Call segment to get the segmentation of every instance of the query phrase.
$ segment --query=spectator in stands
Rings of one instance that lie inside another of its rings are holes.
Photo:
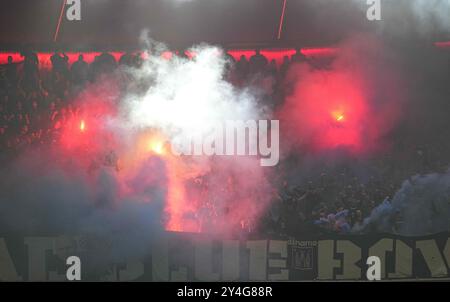
[[[80,54],[77,61],[73,63],[72,67],[71,68],[71,77],[73,84],[77,85],[82,86],[84,85],[88,78],[88,75],[89,67],[82,54]]]
[[[141,52],[137,52],[133,57],[133,66],[137,68],[140,68],[141,67],[143,63],[143,59],[142,54]]]
[[[134,65],[134,60],[135,60],[133,55],[129,52],[125,52],[120,58],[119,61],[119,65],[132,66]]]
[[[327,217],[326,211],[322,210],[323,211],[320,211],[318,219],[314,220],[314,224],[318,226],[327,226],[329,223],[329,221]]]
[[[39,62],[36,53],[29,51],[25,51],[21,54],[24,58],[24,62],[23,60],[24,65],[23,69],[25,78],[26,77],[34,77],[38,75],[39,73]]]
[[[231,83],[236,84],[237,84],[238,81],[236,71],[236,64],[235,60],[232,56],[227,53],[225,53],[225,60],[224,73],[225,79]]]
[[[283,79],[284,78],[291,63],[289,57],[290,56],[284,56],[283,59],[283,61],[280,68],[280,75]]]
[[[261,54],[259,49],[256,49],[255,55],[253,55],[250,59],[249,63],[250,67],[250,71],[253,75],[254,74],[266,71],[266,66],[267,68],[268,63],[267,59]]]
[[[354,233],[358,233],[362,232],[364,224],[363,214],[362,213],[359,209],[355,211],[354,224],[353,222],[352,231]]]
[[[245,79],[246,79],[249,72],[249,63],[245,55],[241,55],[240,59],[239,60],[236,64],[236,72],[238,73],[238,77],[242,83]]]
[[[363,220],[386,196],[392,196],[403,180],[410,175],[433,170],[438,166],[446,166],[448,160],[445,156],[446,152],[435,146],[431,148],[414,145],[401,148],[411,152],[407,167],[391,173],[385,172],[378,178],[372,178],[363,182],[349,172],[344,173],[339,170],[332,170],[322,174],[319,181],[312,179],[304,179],[301,184],[288,191],[287,186],[280,186],[279,200],[276,211],[267,211],[272,216],[270,224],[272,229],[283,235],[309,234],[313,231],[342,234],[368,232],[375,228]],[[1,88],[5,85],[6,74],[14,74],[18,83],[9,89],[0,89],[0,146],[4,152],[15,154],[18,149],[33,143],[42,143],[44,138],[53,141],[64,124],[68,120],[77,112],[67,101],[73,90],[70,88],[86,80],[89,67],[81,54],[71,68],[71,76],[67,77],[63,72],[67,56],[56,55],[52,61],[55,71],[46,79],[45,73],[39,74],[37,56],[31,52],[24,52],[23,70],[17,69],[10,58],[0,74]],[[237,76],[224,78],[234,84],[236,78],[240,79],[237,83],[255,84],[262,86],[273,83],[264,79],[274,80],[277,85],[268,85],[278,91],[281,100],[290,93],[282,75],[286,74],[290,62],[287,56],[283,58],[283,63],[278,71],[273,60],[267,66],[267,61],[258,50],[256,55],[251,58],[252,71],[259,69],[279,75],[275,77],[264,75],[260,81],[253,81],[248,76],[250,63],[243,55],[237,63],[234,70],[229,70]],[[105,53],[96,58],[89,68],[98,74],[114,71],[116,63],[112,55]],[[374,164],[374,169],[385,171],[396,168],[395,163],[397,156],[392,158],[384,158]],[[139,52],[136,56],[126,57],[122,56],[121,63],[130,61],[137,67],[142,60]],[[402,223],[402,218],[399,212],[391,217],[393,221],[393,232],[398,231]],[[299,49],[291,61],[306,60]],[[250,231],[254,229],[248,221],[243,220],[242,228]],[[216,210],[212,204],[203,215],[211,215]],[[271,102],[275,99],[272,94],[267,100]],[[211,217],[205,217],[205,221],[211,221]],[[144,91],[146,84],[144,80],[142,84]],[[440,155],[429,153],[440,151]],[[308,65],[313,63],[308,59]],[[6,71],[10,66],[12,71]],[[404,157],[403,151],[400,156]]]
[[[95,57],[94,61],[91,65],[91,80],[96,80],[98,76],[111,73],[116,69],[117,65],[114,56],[107,52],[104,52],[100,55]]]
[[[291,61],[293,63],[299,63],[306,62],[307,60],[306,56],[303,54],[301,48],[300,48],[296,50],[296,53],[292,56]]]
[[[335,227],[337,232],[341,234],[345,234],[350,232],[351,228],[351,217],[350,212],[349,210],[345,210],[341,208],[335,215],[336,222],[335,223]]]
[[[277,65],[275,59],[272,59],[269,64],[268,69],[269,74],[275,77],[276,75],[277,77],[278,71]]]
[[[186,59],[189,59],[189,55],[188,57],[186,50],[182,49],[181,49],[176,52],[178,56],[178,57]]]
[[[69,83],[62,73],[58,72],[55,72],[53,78],[53,83],[52,91],[54,95],[62,99],[66,99],[68,95],[68,91]]]
[[[24,75],[19,82],[19,85],[22,90],[27,94],[33,92],[31,91],[39,90],[41,84],[39,75],[36,73],[24,73]]]
[[[55,52],[51,57],[50,59],[52,64],[52,70],[55,72],[57,72],[63,75],[67,75],[68,73],[68,56],[64,53],[61,54],[57,52]]]
[[[0,66],[0,94],[3,94],[7,89],[9,85],[10,85],[8,80],[6,76],[6,70]]]
[[[10,85],[15,86],[17,82],[17,64],[13,63],[13,58],[12,56],[8,56],[7,61],[8,62],[6,66],[6,72],[5,74],[6,78]]]

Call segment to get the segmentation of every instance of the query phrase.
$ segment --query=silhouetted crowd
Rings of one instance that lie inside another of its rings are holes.
[[[0,66],[0,147],[4,154],[8,152],[14,154],[26,145],[47,143],[53,139],[64,121],[72,115],[77,114],[78,109],[72,104],[71,100],[90,83],[94,82],[103,75],[113,73],[120,65],[139,67],[143,62],[141,53],[124,53],[117,62],[110,53],[105,52],[95,57],[94,61],[88,65],[81,54],[73,64],[69,64],[69,58],[63,53],[56,52],[50,57],[51,69],[41,68],[42,62],[39,62],[37,54],[33,52],[22,52],[23,61],[14,63],[12,57],[8,57],[8,63]],[[278,68],[274,60],[270,62],[257,51],[248,61],[244,55],[236,63],[230,55],[230,62],[227,77],[229,81],[238,86],[251,85],[258,85],[265,88],[262,95],[269,102],[273,99],[281,100],[280,79],[284,76],[291,61],[298,61],[306,59],[300,51],[290,59],[286,56],[282,65]],[[255,74],[262,75],[256,78]]]
[[[242,228],[247,232],[284,235],[313,234],[343,234],[367,232],[374,228],[364,222],[364,218],[369,216],[372,210],[383,201],[393,197],[403,181],[412,175],[419,173],[439,172],[444,170],[449,166],[448,146],[433,146],[428,147],[422,146],[408,146],[404,148],[413,151],[406,154],[398,152],[373,161],[373,166],[382,172],[376,177],[372,176],[362,177],[353,171],[344,167],[323,170],[320,175],[304,179],[300,185],[296,184],[283,183],[274,197],[274,201],[263,218],[261,223],[257,225],[253,222],[242,222]],[[105,52],[100,55],[89,65],[81,54],[71,66],[65,53],[56,53],[51,56],[51,70],[41,68],[36,54],[32,52],[23,52],[23,62],[13,63],[11,56],[7,64],[0,66],[0,141],[1,155],[4,160],[13,156],[29,145],[42,145],[54,142],[65,120],[76,114],[79,109],[71,103],[72,99],[90,83],[94,82],[102,75],[114,72],[120,65],[139,67],[144,62],[141,53],[124,53],[118,62],[111,54]],[[261,98],[274,107],[282,103],[285,95],[289,94],[290,87],[285,80],[289,68],[293,63],[306,62],[316,68],[327,68],[327,59],[314,59],[305,57],[300,51],[290,57],[284,57],[282,64],[277,65],[274,59],[269,61],[257,50],[248,60],[244,55],[236,61],[231,56],[226,75],[228,81],[239,87],[250,85],[262,88]],[[397,226],[401,224],[401,216],[397,215],[392,225]],[[400,164],[397,158],[404,158]],[[401,167],[399,165],[405,162],[409,163]]]
[[[70,101],[89,83],[93,82],[101,75],[113,72],[121,64],[137,66],[142,62],[141,57],[125,53],[118,63],[110,53],[101,53],[90,65],[85,61],[82,54],[70,67],[68,56],[63,53],[56,53],[51,56],[51,69],[40,68],[37,54],[32,52],[25,52],[21,55],[25,58],[20,63],[13,63],[12,57],[8,57],[8,63],[0,67],[0,147],[2,151],[2,157],[6,154],[15,154],[22,148],[28,145],[48,143],[55,139],[60,128],[69,117],[76,114],[78,110]]]

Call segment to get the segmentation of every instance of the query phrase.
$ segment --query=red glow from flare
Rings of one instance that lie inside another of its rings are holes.
[[[283,60],[285,56],[289,57],[289,58],[296,53],[296,50],[292,49],[280,49],[278,50],[263,50],[262,49],[261,54],[266,57],[269,62],[272,60],[275,60],[278,65],[282,64]]]
[[[163,155],[164,153],[164,149],[163,142],[159,141],[154,141],[156,142],[151,142],[149,148],[150,146],[151,151],[159,155]]]
[[[248,61],[256,52],[253,50],[229,50],[228,53],[230,55],[236,60],[238,61],[241,57],[242,56],[244,56]]]
[[[335,55],[338,50],[337,48],[304,48],[306,49],[302,49],[302,53],[307,57],[318,57],[331,56]]]
[[[443,42],[438,42],[434,43],[435,46],[439,48],[449,48],[450,50],[450,41],[447,41]]]
[[[278,65],[281,64],[285,56],[290,57],[296,53],[296,50],[291,48],[287,48],[285,49],[262,49],[261,54],[266,57],[268,61],[275,60]],[[101,55],[101,52],[67,52],[65,53],[68,57],[69,66],[70,65],[77,61],[80,54],[83,55],[84,61],[90,64],[94,61],[95,57]],[[302,50],[302,52],[305,56],[310,57],[331,56],[336,53],[337,49],[333,48],[307,48]],[[252,56],[256,54],[255,50],[248,49],[248,50],[238,50],[231,50],[227,51],[235,60],[239,60],[241,56],[245,56],[248,61]],[[51,68],[51,63],[50,59],[53,53],[42,52],[37,54],[39,62],[41,68],[47,69]],[[14,63],[20,63],[24,58],[19,53],[15,52],[16,53],[0,53],[0,64],[6,64],[8,55],[12,55]],[[160,55],[165,59],[170,60],[173,56],[173,52],[169,51],[165,51]],[[118,62],[120,58],[125,52],[109,52],[115,59]],[[196,53],[186,51],[186,55],[190,58],[194,57]],[[141,57],[145,59],[149,56],[142,52]]]
[[[268,61],[275,60],[278,65],[282,63],[285,56],[291,58],[297,51],[292,48],[288,48],[284,49],[264,49],[259,52],[266,57]],[[327,57],[332,56],[336,54],[337,50],[336,48],[307,48],[301,50],[304,55],[309,58],[316,57]],[[229,50],[228,52],[237,62],[243,55],[248,61],[253,55],[257,54],[255,50]]]
[[[173,53],[169,51],[164,51],[163,53],[162,51],[161,57],[167,60],[169,60],[173,57]]]
[[[284,56],[290,57],[297,52],[292,47],[287,49],[262,49],[261,52],[269,61],[275,59],[279,65]],[[327,47],[323,47],[319,48],[304,48],[300,51],[307,57],[316,57],[331,56],[335,55],[338,50],[337,48]],[[87,63],[91,63],[94,61],[95,57],[101,54],[101,52],[65,52],[69,58],[69,65],[75,62],[80,54],[84,55],[84,59]],[[255,50],[249,49],[243,50],[238,49],[228,50],[228,54],[234,57],[235,60],[239,60],[243,54],[248,59],[256,53]],[[18,52],[5,52],[0,54],[0,64],[7,64],[7,56],[12,56],[14,64],[20,62],[24,59]],[[52,53],[37,53],[41,67],[48,68],[51,66],[50,59]],[[443,41],[434,43],[435,46],[439,48],[450,48],[450,41]],[[125,52],[118,51],[108,52],[118,61]],[[171,51],[162,52],[162,57],[169,60],[173,55]],[[144,60],[149,56],[145,52],[140,55]],[[188,57],[192,57],[192,53],[187,52]]]
[[[145,152],[149,152],[154,155],[160,156],[164,156],[167,155],[168,151],[166,148],[165,144],[165,140],[162,135],[161,135],[157,133],[153,133],[144,139],[144,146]]]
[[[104,153],[109,152],[117,147],[117,139],[112,131],[108,129],[105,120],[115,115],[116,111],[113,104],[92,93],[93,94],[83,94],[78,105],[78,110],[69,111],[69,110],[58,112],[55,123],[60,134],[59,145],[60,150],[69,157],[81,159],[81,163],[89,166],[92,159],[104,156]]]
[[[339,147],[344,147],[355,152],[360,152],[365,148],[364,137],[364,122],[368,113],[367,101],[364,92],[363,84],[358,82],[351,74],[336,72],[314,74],[303,81],[296,87],[296,91],[293,97],[288,98],[285,107],[280,113],[288,125],[286,131],[296,131],[295,137],[301,137],[308,146],[315,150],[331,149]]]
[[[73,64],[74,62],[78,60],[78,56],[81,54],[86,62],[90,64],[94,61],[95,57],[101,55],[101,52],[67,52],[65,53],[68,57],[68,61],[69,65]],[[51,61],[50,59],[53,53],[41,52],[43,53],[37,53],[38,58],[40,67],[46,69],[51,68]],[[6,64],[8,56],[12,56],[13,60],[13,63],[20,63],[25,59],[17,52],[10,52],[8,53],[0,53],[0,64]],[[124,53],[125,52],[109,52],[115,59],[117,62]]]
[[[183,164],[179,158],[172,157],[166,159],[166,162],[168,185],[166,210],[169,215],[169,220],[167,221],[166,228],[169,231],[199,232],[200,230],[198,222],[194,220],[187,218],[186,217],[188,213],[194,213],[196,210],[195,204],[193,200],[189,200],[186,195],[186,189],[184,184],[183,169]]]
[[[345,118],[345,116],[340,112],[333,112],[332,115],[337,122],[343,122]]]

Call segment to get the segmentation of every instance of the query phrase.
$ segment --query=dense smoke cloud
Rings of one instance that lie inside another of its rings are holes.
[[[450,0],[416,0],[412,2],[413,7],[413,11],[419,25],[420,30],[422,34],[429,34],[437,30],[435,29],[449,33],[450,31]]]
[[[437,35],[450,34],[450,0],[381,0],[381,21],[377,21],[373,22],[375,26],[380,26],[384,34],[393,36],[399,38],[412,38],[431,39]],[[366,1],[358,0],[353,0],[354,4],[361,8],[365,12],[368,7]]]
[[[116,73],[96,80],[77,96],[73,102],[81,110],[59,126],[59,135],[51,147],[31,147],[1,171],[1,187],[5,192],[1,199],[1,213],[2,229],[14,234],[41,235],[89,235],[110,240],[111,247],[104,259],[141,256],[147,252],[163,230],[215,233],[220,236],[234,235],[240,230],[254,228],[270,201],[272,188],[268,179],[269,172],[263,170],[257,157],[231,156],[224,158],[202,156],[188,157],[177,157],[171,154],[167,144],[181,136],[204,135],[216,125],[227,120],[245,120],[267,117],[264,107],[258,105],[258,91],[251,89],[238,90],[225,80],[227,60],[220,48],[204,45],[188,50],[195,56],[190,60],[182,56],[164,57],[165,45],[151,41],[146,42],[150,48],[148,60],[139,68],[120,67]]]
[[[397,39],[401,41],[406,40],[421,40],[430,43],[437,40],[446,40],[450,32],[450,25],[448,19],[450,12],[450,3],[445,0],[443,1],[407,1],[400,3],[393,3],[386,5],[382,13],[383,21],[381,21],[379,27],[387,37],[388,35],[393,39]]]
[[[439,202],[439,216],[430,209],[436,208],[436,200],[448,200],[445,182],[430,180],[435,183],[422,192],[414,190],[404,197],[399,193],[393,198],[394,188],[399,189],[402,181],[419,173],[438,172],[449,165],[444,156],[449,149],[447,136],[448,122],[448,94],[449,56],[445,51],[434,48],[432,44],[391,40],[389,36],[374,36],[366,35],[350,35],[347,40],[339,43],[339,51],[332,64],[324,68],[310,68],[315,62],[295,64],[288,73],[287,82],[288,92],[285,103],[276,114],[281,119],[283,155],[291,162],[282,168],[290,187],[300,186],[306,188],[313,182],[317,189],[326,191],[327,205],[342,204],[339,194],[346,188],[335,189],[330,182],[331,188],[318,186],[327,175],[337,175],[345,186],[345,179],[358,179],[357,185],[365,186],[370,179],[377,181],[384,196],[379,196],[375,203],[382,203],[370,215],[366,222],[365,231],[393,232],[394,220],[400,219],[392,205],[401,203],[403,224],[396,232],[417,235],[449,229],[444,222],[450,219],[448,204]],[[352,204],[352,200],[343,200],[348,204]]]
[[[404,84],[395,62],[395,56],[390,56],[391,50],[375,37],[358,35],[352,37],[340,44],[340,50],[330,68],[324,69],[313,68],[310,64],[304,63],[291,68],[288,78],[292,86],[292,93],[287,96],[285,103],[278,113],[282,121],[284,140],[285,144],[291,144],[315,151],[340,148],[345,148],[357,154],[379,151],[388,143],[384,138],[400,120],[400,109],[405,103],[405,91]]]
[[[94,250],[91,257],[99,257],[104,265],[109,261],[122,261],[128,257],[142,257],[159,237],[163,230],[162,220],[164,207],[164,195],[163,186],[140,179],[138,174],[128,182],[128,186],[134,190],[132,194],[124,194],[121,190],[115,170],[109,167],[103,167],[94,171],[85,170],[76,159],[68,158],[66,154],[46,148],[42,150],[29,150],[20,156],[13,162],[2,167],[0,187],[3,192],[0,201],[1,229],[4,235],[35,236],[87,236],[107,241],[111,248],[98,254]],[[155,157],[142,165],[141,170],[159,169],[160,181],[164,183],[164,171]],[[144,194],[147,199],[141,199]]]
[[[445,60],[428,49],[412,49],[407,45],[391,45],[371,36],[354,35],[339,44],[339,52],[330,67],[325,69],[304,63],[293,65],[287,76],[287,91],[292,88],[280,110],[274,116],[262,103],[261,90],[255,87],[236,88],[225,79],[229,62],[220,48],[206,45],[194,46],[189,51],[193,56],[192,60],[182,56],[164,57],[166,46],[148,39],[143,35],[149,57],[140,68],[120,68],[120,73],[94,83],[81,93],[75,102],[83,108],[83,115],[69,122],[61,132],[60,143],[53,147],[28,150],[0,170],[0,224],[5,232],[25,234],[85,234],[110,238],[113,243],[109,258],[144,255],[162,231],[212,232],[224,236],[234,235],[237,229],[255,229],[274,197],[274,171],[261,167],[257,157],[176,157],[169,154],[166,144],[195,135],[208,134],[220,121],[279,118],[281,122],[282,150],[286,158],[293,155],[301,157],[300,164],[289,162],[280,169],[277,177],[285,176],[289,182],[305,183],[310,175],[322,173],[324,167],[337,170],[345,163],[366,178],[378,173],[365,159],[390,151],[396,142],[393,135],[402,124],[400,135],[406,134],[419,140],[424,137],[436,139],[431,133],[444,136],[445,132],[427,126],[447,118],[440,102],[444,96],[436,79],[442,79],[442,74],[436,72]],[[381,231],[392,231],[392,216],[399,211],[405,222],[398,231],[403,234],[420,234],[448,229],[448,198],[449,178],[448,174],[417,177],[405,183],[391,201],[387,201],[374,211],[366,223]],[[444,29],[448,26],[448,15],[443,14],[450,1],[443,1],[435,8],[430,4],[435,1],[414,1],[414,6],[407,8],[414,13],[413,23],[419,28],[427,29],[437,24]],[[87,129],[80,132],[80,118]]]
[[[124,112],[130,126],[139,128],[148,127],[156,127],[161,128],[165,134],[171,136],[185,136],[200,135],[210,132],[218,122],[224,122],[228,120],[253,120],[263,117],[264,107],[258,106],[255,94],[248,90],[239,91],[224,79],[226,64],[228,63],[221,49],[210,46],[198,46],[187,50],[194,55],[192,60],[185,57],[174,56],[170,61],[158,55],[152,55],[139,70],[131,71],[137,81],[145,80],[154,82],[143,95],[128,94],[123,101]],[[161,45],[157,46],[156,53],[160,52]]]
[[[447,231],[450,229],[450,172],[440,174],[416,175],[405,181],[393,197],[392,200],[386,200],[373,210],[370,216],[366,218],[362,227],[354,230],[358,232],[371,231],[395,233],[408,236],[417,236]]]

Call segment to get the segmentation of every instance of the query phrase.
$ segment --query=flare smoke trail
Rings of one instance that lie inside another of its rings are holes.
[[[394,36],[398,38],[413,37],[417,38],[428,39],[437,33],[450,33],[450,20],[448,16],[450,15],[450,0],[380,0],[381,6],[381,16],[382,20],[380,23],[381,28],[385,34]],[[365,12],[367,9],[366,1],[360,0],[353,0],[354,4],[359,6]]]
[[[156,127],[161,129],[164,133],[172,138],[182,136],[203,135],[214,129],[217,122],[223,122],[227,120],[246,120],[264,117],[264,107],[258,104],[255,93],[247,89],[240,91],[223,79],[227,62],[221,49],[210,46],[200,46],[191,48],[189,52],[195,54],[194,60],[176,56],[170,60],[166,60],[159,55],[151,56],[140,70],[133,70],[132,74],[137,81],[146,80],[154,82],[143,95],[137,95],[131,92],[124,98],[121,109],[125,113],[127,121],[125,124],[135,128]]]
[[[1,220],[3,228],[13,233],[36,234],[85,234],[113,239],[113,245],[108,258],[142,255],[147,252],[151,243],[164,230],[195,232],[210,232],[222,236],[229,236],[243,229],[254,228],[269,202],[272,188],[268,179],[269,172],[260,166],[258,158],[245,157],[213,158],[202,156],[188,158],[172,156],[165,145],[186,135],[203,135],[224,120],[256,120],[268,116],[263,106],[258,105],[258,89],[237,90],[224,79],[227,61],[219,48],[206,45],[194,47],[190,50],[196,56],[191,60],[176,56],[169,60],[161,55],[165,45],[148,42],[151,47],[149,59],[139,68],[121,70],[88,86],[74,101],[80,111],[57,126],[60,135],[55,145],[28,150],[2,169],[1,186],[7,193],[1,196]]]
[[[283,167],[289,186],[304,185],[310,181],[320,184],[321,174],[339,175],[351,178],[356,177],[362,185],[369,179],[379,179],[380,183],[387,183],[383,171],[390,170],[388,185],[397,187],[405,179],[425,170],[427,174],[449,166],[445,154],[450,149],[447,142],[448,116],[448,56],[445,52],[417,42],[399,43],[387,37],[353,35],[341,43],[338,54],[329,68],[312,68],[306,63],[294,65],[289,72],[287,85],[290,89],[285,101],[276,114],[281,121],[283,154],[287,158],[295,157],[297,161]],[[441,201],[436,207],[436,198],[444,198],[446,185],[444,181],[429,180],[435,183],[422,193],[415,189],[402,199],[398,192],[392,203],[402,204],[404,225],[398,232],[417,235],[448,229],[448,208]],[[366,223],[371,222],[369,230],[392,231],[393,219],[391,203],[387,200],[372,213]],[[419,156],[408,158],[404,156],[420,146],[426,147],[431,157],[442,165],[434,168],[423,165],[427,161]],[[333,202],[341,202],[339,196],[331,196],[327,204],[333,206]],[[436,208],[440,208],[441,214],[436,214]],[[447,177],[434,175],[434,179]],[[432,186],[438,193],[432,194]],[[376,164],[379,159],[383,165]],[[392,190],[387,187],[381,190]]]
[[[75,101],[82,108],[80,113],[60,126],[60,137],[55,145],[27,150],[14,161],[2,167],[0,181],[0,221],[2,230],[28,235],[49,233],[86,234],[112,237],[114,242],[108,258],[147,253],[150,242],[144,239],[158,236],[163,229],[194,232],[211,231],[225,237],[238,229],[255,227],[272,199],[274,177],[271,170],[260,166],[257,158],[173,157],[166,148],[166,144],[192,134],[201,135],[207,133],[219,122],[227,120],[269,119],[274,115],[261,102],[263,92],[255,87],[235,88],[224,79],[227,62],[220,48],[205,45],[195,46],[190,50],[194,55],[193,61],[175,55],[170,61],[160,56],[166,49],[163,44],[146,41],[150,57],[140,68],[128,69],[90,85]],[[305,64],[296,65],[288,72],[288,84],[293,90],[274,117],[281,119],[282,148],[285,156],[308,154],[306,160],[311,162],[309,171],[317,171],[315,164],[321,160],[320,155],[344,150],[346,160],[357,158],[366,166],[365,158],[389,151],[393,141],[391,134],[403,123],[404,132],[429,136],[432,130],[449,128],[426,128],[428,123],[447,113],[432,100],[443,97],[430,86],[436,67],[442,65],[431,52],[408,54],[410,44],[396,49],[376,39],[356,35],[341,43],[340,52],[329,69],[314,69]],[[438,230],[445,225],[443,216],[432,216],[442,210],[430,210],[435,198],[415,197],[414,185],[405,185],[391,202],[404,210],[405,234]],[[430,23],[421,21],[426,16],[435,16],[443,29],[449,24],[431,5],[432,1],[414,1],[417,7],[411,20],[417,28],[431,29]],[[445,196],[449,177],[436,175],[416,179],[416,185],[424,184],[424,190]],[[407,227],[408,222],[423,220],[428,224],[430,217],[438,217],[436,226]],[[289,163],[293,178],[305,172],[305,165],[296,166]],[[424,57],[431,58],[433,68],[423,69],[424,63],[414,59]],[[384,27],[388,33],[394,22],[386,21]],[[409,209],[407,199],[420,206]],[[414,100],[409,96],[426,87]],[[440,198],[435,209],[445,207]],[[330,1],[314,1],[318,6]],[[409,122],[403,122],[410,113]]]
[[[450,227],[450,170],[445,173],[439,174],[437,173],[425,175],[416,175],[405,181],[393,197],[391,201],[386,200],[373,210],[370,216],[365,219],[362,227],[354,230],[357,232],[373,231],[382,232],[394,232],[401,235],[410,236],[417,236],[448,231]]]
[[[339,148],[344,148],[355,154],[378,152],[390,143],[384,138],[400,120],[400,108],[405,104],[405,90],[403,81],[393,58],[388,56],[390,50],[378,38],[358,35],[350,38],[341,44],[339,53],[329,69],[316,69],[305,63],[294,66],[290,71],[288,78],[292,86],[292,93],[287,96],[285,102],[277,114],[282,121],[282,133],[285,137],[284,144],[289,144],[294,148],[309,149],[313,152]]]

